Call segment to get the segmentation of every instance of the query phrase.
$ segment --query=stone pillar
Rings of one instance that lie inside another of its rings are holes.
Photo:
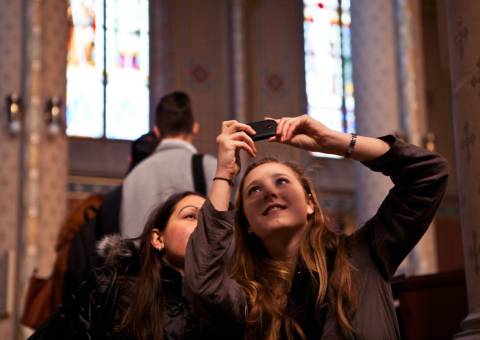
[[[247,109],[247,86],[246,47],[245,16],[246,8],[245,0],[233,0],[231,6],[231,18],[232,26],[231,30],[232,52],[232,79],[233,87],[232,91],[233,113],[232,118],[242,122],[246,121]]]
[[[480,50],[477,39],[480,35],[480,2],[463,0],[445,0],[448,25],[449,54],[452,91],[452,102],[456,161],[460,207],[460,214],[462,229],[469,314],[461,324],[462,331],[455,336],[456,339],[480,339],[480,190],[480,127]]]
[[[19,263],[19,274],[16,295],[19,317],[23,311],[23,299],[28,282],[28,278],[34,269],[38,265],[37,258],[39,254],[38,240],[40,236],[40,214],[41,180],[40,176],[41,160],[42,120],[43,116],[42,97],[42,38],[43,30],[41,18],[42,0],[33,0],[26,3],[25,13],[26,19],[26,44],[29,48],[26,56],[24,93],[25,97],[25,128],[22,146],[22,169],[21,205],[20,214],[21,218],[19,229],[21,237],[19,242],[21,257]],[[17,336],[21,335],[19,326]]]
[[[425,97],[425,89],[423,73],[423,55],[421,33],[421,23],[419,3],[418,0],[396,0],[396,6],[397,29],[398,49],[398,58],[400,85],[400,96],[401,126],[409,141],[414,144],[419,145],[423,145],[423,139],[427,131],[427,123]]]
[[[176,61],[179,57],[176,47],[175,34],[175,0],[153,1],[150,6],[150,46],[151,50],[150,77],[149,81],[150,89],[150,115],[151,127],[153,127],[155,120],[155,110],[160,98],[167,93],[178,89],[176,82],[176,75],[178,68]]]
[[[353,73],[356,120],[356,131],[361,135],[376,137],[400,131],[399,93],[397,71],[395,19],[395,4],[393,0],[357,0],[351,2],[351,9],[352,25],[351,30]],[[392,185],[389,179],[380,174],[373,173],[360,164],[356,164],[357,183],[356,189],[357,220],[360,226],[367,221],[376,211]]]
[[[22,172],[20,223],[19,229],[21,237],[19,243],[21,249],[16,303],[20,316],[23,312],[24,298],[28,281],[35,267],[39,277],[48,277],[51,273],[55,256],[55,246],[60,226],[65,217],[66,205],[68,163],[67,158],[67,138],[64,132],[65,117],[64,116],[66,84],[67,34],[66,18],[67,12],[67,2],[60,0],[32,0],[25,2],[25,26],[26,32],[23,80],[24,80],[25,128],[22,144]],[[27,335],[21,326],[17,334],[21,339]],[[54,103],[56,107],[48,107]]]
[[[246,0],[233,0],[231,3],[231,60],[232,76],[231,80],[232,84],[231,88],[232,110],[225,119],[234,119],[241,122],[245,122],[249,120],[247,117],[247,108],[248,104],[247,91],[247,69],[246,60],[247,56],[246,49]],[[242,167],[238,176],[241,179],[248,163],[249,158],[244,151],[240,153]]]
[[[395,0],[396,4],[397,33],[398,45],[397,53],[398,59],[400,94],[400,114],[402,131],[408,141],[416,145],[423,146],[428,132],[428,123],[426,108],[426,95],[423,59],[423,47],[421,29],[421,10],[419,0]],[[434,273],[438,271],[435,231],[435,226],[433,222],[426,233],[409,256],[407,273],[412,274],[421,274]],[[433,141],[430,145],[433,150]]]
[[[16,125],[7,118],[6,98],[14,94],[24,100],[24,95],[22,87],[22,48],[23,24],[22,20],[23,2],[19,1],[0,0],[0,56],[0,116],[0,247],[0,339],[14,339],[15,329],[17,322],[18,309],[15,299],[16,286],[18,274],[18,267],[17,263],[20,258],[18,244],[19,207],[20,203],[20,158],[21,130],[15,130]],[[23,105],[19,105],[17,113],[23,114]]]

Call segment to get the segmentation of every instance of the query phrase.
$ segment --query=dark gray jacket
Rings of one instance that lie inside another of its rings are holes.
[[[381,137],[391,146],[390,150],[376,159],[363,163],[370,169],[390,177],[394,185],[376,213],[365,225],[347,238],[352,264],[357,269],[354,273],[354,281],[358,296],[358,308],[352,320],[358,339],[400,339],[400,333],[394,309],[390,280],[401,262],[413,248],[425,232],[433,218],[446,189],[447,179],[447,162],[437,154],[401,141],[392,136]],[[243,326],[243,315],[247,300],[242,288],[226,274],[229,259],[234,245],[233,211],[219,212],[207,201],[200,212],[199,223],[188,244],[185,262],[185,293],[198,312],[214,319],[225,331],[234,330],[242,338]],[[307,272],[301,270],[301,264],[298,264],[289,298],[289,313],[295,316],[310,339],[342,339],[334,314],[325,308],[318,318],[314,316],[315,287]]]

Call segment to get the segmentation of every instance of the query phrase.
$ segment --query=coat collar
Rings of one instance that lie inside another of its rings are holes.
[[[163,263],[161,273],[162,287],[167,294],[169,293],[178,297],[183,296],[183,289],[182,291],[183,283],[183,277],[178,271],[171,267],[167,264]]]
[[[197,153],[197,149],[190,143],[180,139],[168,138],[162,140],[156,148],[155,153],[166,150],[173,149],[185,149],[190,151],[193,153]]]

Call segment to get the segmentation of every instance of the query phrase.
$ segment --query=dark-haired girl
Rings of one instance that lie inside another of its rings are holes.
[[[142,233],[136,240],[125,240],[117,236],[109,236],[100,243],[99,252],[105,265],[95,270],[93,274],[59,310],[29,339],[139,339],[143,340],[184,339],[205,339],[212,338],[208,331],[192,313],[190,305],[183,295],[182,290],[184,259],[187,240],[197,224],[198,211],[205,201],[204,197],[192,192],[183,192],[172,196],[153,212]]]

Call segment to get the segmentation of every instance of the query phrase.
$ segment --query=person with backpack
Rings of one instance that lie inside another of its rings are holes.
[[[71,296],[80,283],[88,278],[92,269],[100,265],[100,259],[96,253],[96,243],[106,235],[119,233],[119,219],[122,189],[121,184],[105,195],[93,194],[73,206],[60,227],[55,248],[56,256],[51,275],[45,278],[40,277],[34,272],[30,278],[26,295],[21,323],[32,329],[37,329],[63,302],[65,297]],[[158,140],[154,132],[149,132],[136,139],[131,145],[129,159],[128,173],[153,152],[158,144]]]
[[[111,235],[102,240],[97,249],[105,265],[94,270],[92,274],[52,317],[31,336],[29,340],[58,339],[120,339],[153,340],[176,339],[217,339],[214,329],[202,322],[193,312],[189,302],[183,295],[182,285],[185,250],[190,234],[196,228],[198,213],[205,200],[204,196],[190,191],[172,195],[152,212],[140,236],[134,239],[124,239],[119,235]]]
[[[65,282],[65,276],[68,266],[68,258],[72,241],[79,232],[85,225],[86,221],[94,219],[103,199],[103,195],[93,194],[73,205],[69,213],[64,220],[60,228],[55,246],[56,255],[51,274],[47,277],[39,277],[35,268],[29,280],[21,319],[21,323],[29,328],[36,329],[50,316],[63,301]]]
[[[216,168],[216,159],[210,155],[198,155],[197,150],[192,144],[194,137],[199,133],[199,124],[195,121],[189,96],[183,92],[176,91],[168,94],[161,98],[156,109],[156,120],[154,130],[161,141],[152,155],[140,164],[128,174],[123,184],[120,223],[121,234],[125,237],[133,237],[138,234],[142,225],[144,225],[153,207],[162,202],[173,193],[188,190],[192,190],[209,193]],[[195,179],[200,171],[203,172],[202,180],[204,189],[195,189]]]
[[[123,184],[120,184],[104,196],[103,202],[99,208],[92,211],[94,214],[89,214],[85,221],[73,238],[71,242],[65,273],[63,291],[63,297],[69,297],[82,282],[87,279],[92,269],[100,265],[101,261],[96,252],[96,243],[107,235],[116,234],[120,233],[119,221],[122,198],[122,190]],[[130,149],[128,174],[139,164],[152,154],[158,144],[157,136],[152,132],[144,134],[132,142]]]

